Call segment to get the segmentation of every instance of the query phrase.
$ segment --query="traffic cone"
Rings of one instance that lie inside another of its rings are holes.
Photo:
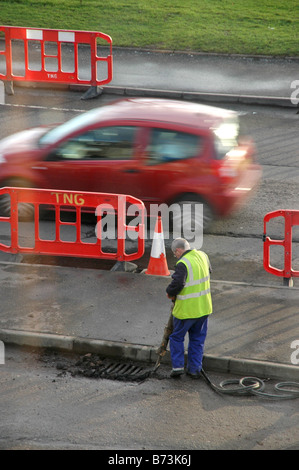
[[[148,268],[145,272],[145,274],[167,276],[171,274],[168,269],[165,250],[164,239],[162,224],[161,216],[158,216],[157,218],[153,240]]]

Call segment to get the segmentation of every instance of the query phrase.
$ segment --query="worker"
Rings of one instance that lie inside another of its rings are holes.
[[[172,243],[172,250],[174,255],[178,260],[173,274],[171,283],[167,286],[166,291],[169,298],[175,302],[172,312],[173,318],[173,331],[169,337],[169,343],[172,366],[171,377],[176,377],[181,376],[184,372],[184,340],[187,333],[189,338],[187,362],[187,367],[186,374],[193,378],[199,378],[202,366],[203,355],[208,326],[208,318],[212,311],[212,301],[210,289],[210,278],[211,268],[208,256],[202,251],[191,249],[188,241],[183,238],[177,238]]]

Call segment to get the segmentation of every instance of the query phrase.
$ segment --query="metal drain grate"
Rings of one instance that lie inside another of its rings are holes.
[[[100,371],[100,377],[105,378],[119,380],[143,380],[149,376],[150,371],[142,367],[130,364],[122,363],[110,363]]]
[[[141,366],[135,363],[115,362],[100,359],[92,355],[88,354],[77,360],[76,366],[75,374],[84,375],[85,377],[104,378],[113,380],[140,381],[149,377],[153,370]]]

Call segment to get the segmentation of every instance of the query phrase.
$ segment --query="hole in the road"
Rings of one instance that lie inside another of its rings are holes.
[[[56,368],[63,373],[68,372],[73,376],[81,376],[98,379],[106,379],[122,381],[132,381],[136,382],[143,381],[151,375],[152,369],[145,367],[144,366],[134,362],[124,361],[111,361],[111,359],[103,358],[95,354],[87,353],[79,358],[77,361],[72,364],[62,361],[57,361]]]

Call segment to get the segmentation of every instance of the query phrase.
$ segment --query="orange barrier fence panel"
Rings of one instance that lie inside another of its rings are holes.
[[[4,49],[0,48],[0,80],[19,81],[51,82],[61,84],[76,84],[98,86],[109,83],[112,79],[113,69],[112,40],[109,35],[99,32],[67,30],[44,29],[8,26],[0,26],[0,31],[4,37]],[[13,52],[14,46],[22,57],[14,57]]]
[[[102,193],[66,191],[43,189],[18,188],[6,187],[0,189],[0,197],[10,197],[10,216],[0,216],[0,223],[7,223],[10,233],[10,244],[0,243],[0,250],[10,253],[44,254],[56,256],[67,256],[128,261],[140,258],[144,254],[145,208],[143,202],[129,195]],[[32,247],[22,244],[20,233],[22,222],[18,213],[19,207],[23,204],[29,205],[32,210],[32,216],[34,227],[32,236],[33,240]],[[115,231],[115,251],[104,251],[103,246],[103,240],[109,239],[103,231],[104,218],[109,213],[116,218]],[[55,218],[55,234],[50,237],[40,235],[41,227],[40,212],[43,208],[53,211]],[[86,212],[93,212],[96,217],[96,233],[94,233],[94,242],[86,242],[82,229],[82,215]],[[137,249],[133,252],[127,253],[126,248],[126,240],[131,232],[135,232],[132,236],[137,245]],[[126,216],[129,206],[132,211],[132,205],[138,216],[135,224],[126,224]],[[70,241],[62,239],[61,232],[67,227],[71,227],[75,233],[74,240]],[[66,220],[61,216],[66,213],[72,213],[72,220]]]
[[[263,260],[264,268],[266,271],[275,275],[285,277],[283,278],[299,277],[299,271],[292,268],[292,230],[294,226],[299,225],[299,210],[278,210],[268,213],[264,218],[264,230],[263,239],[264,243],[263,250]],[[267,236],[267,224],[269,221],[279,217],[284,217],[284,238],[280,240],[274,240]],[[280,269],[272,266],[270,260],[270,250],[271,246],[281,246],[284,250],[284,268]]]

